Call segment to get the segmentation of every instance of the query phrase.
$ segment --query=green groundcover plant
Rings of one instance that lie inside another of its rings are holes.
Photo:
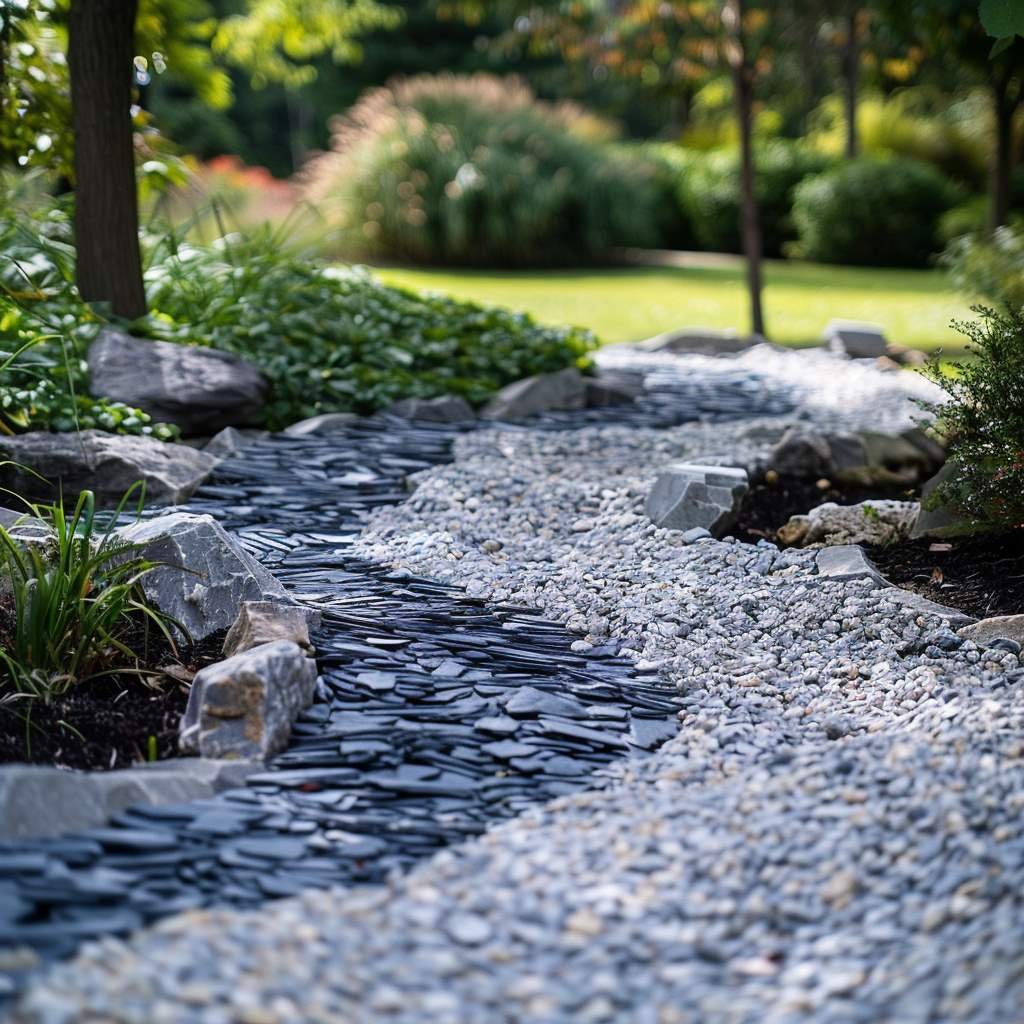
[[[26,504],[25,529],[0,527],[0,698],[29,697],[50,701],[75,686],[103,674],[143,670],[151,639],[161,637],[174,649],[171,627],[180,625],[153,607],[146,599],[140,582],[157,564],[143,558],[116,537],[112,525],[128,503],[132,490],[123,498],[114,517],[105,528],[96,521],[94,494],[83,490],[70,512],[60,499],[48,504]]]
[[[143,327],[156,337],[235,352],[262,367],[271,382],[272,396],[265,410],[267,426],[276,430],[298,419],[329,411],[372,412],[400,399],[455,393],[478,405],[509,381],[574,365],[585,368],[597,339],[583,328],[541,326],[525,314],[387,286],[359,267],[326,267],[284,249],[275,235],[265,230],[249,240],[227,238],[210,247],[168,245],[154,259],[145,279],[153,313]]]
[[[976,530],[1003,530],[1024,528],[1024,315],[1018,308],[1000,312],[975,306],[980,320],[956,325],[970,338],[969,350],[974,358],[959,364],[951,374],[937,361],[926,367],[925,373],[947,393],[947,403],[925,405],[948,437],[948,456],[954,470],[947,482],[935,490],[935,503],[951,508]]]

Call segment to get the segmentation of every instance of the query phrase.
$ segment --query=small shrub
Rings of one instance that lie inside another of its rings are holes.
[[[741,179],[739,155],[735,150],[710,153],[693,161],[679,180],[679,201],[691,224],[699,249],[716,252],[742,252],[741,227]],[[830,158],[792,143],[776,140],[759,146],[756,156],[756,193],[760,205],[763,251],[769,257],[781,256],[787,243],[797,238],[792,218],[794,191],[801,181],[824,170],[831,162]]]
[[[962,236],[953,240],[942,255],[942,263],[949,268],[953,282],[960,290],[974,298],[980,298],[1002,307],[1019,310],[1024,306],[1024,222],[1016,222],[999,228],[988,238],[979,234]]]
[[[110,527],[104,530],[96,523],[93,493],[85,490],[69,515],[61,500],[49,505],[28,505],[28,514],[45,527],[49,540],[21,544],[8,530],[0,526],[0,692],[24,694],[49,701],[77,684],[103,673],[140,669],[140,655],[128,644],[153,628],[174,647],[169,627],[172,621],[149,604],[141,588],[141,579],[155,564],[132,555],[130,547],[117,543]],[[129,491],[118,508],[120,513],[131,495]]]
[[[540,326],[529,315],[386,286],[362,268],[326,268],[286,249],[273,234],[264,233],[248,241],[227,239],[212,247],[180,246],[156,255],[146,276],[147,292],[153,311],[148,323],[151,334],[167,340],[204,345],[243,355],[263,368],[271,382],[272,396],[266,407],[266,425],[276,430],[298,419],[330,411],[372,412],[405,397],[432,397],[449,391],[479,405],[505,384],[523,377],[575,365],[585,367],[596,339],[582,328]]]
[[[949,438],[948,457],[956,471],[947,484],[938,488],[935,496],[979,530],[1003,530],[1024,527],[1024,316],[1019,309],[1001,313],[975,306],[981,320],[957,325],[970,340],[969,350],[974,359],[957,364],[955,374],[946,373],[937,361],[926,367],[925,374],[945,391],[949,400],[943,405],[926,405]]]
[[[932,167],[912,160],[861,158],[847,162],[803,182],[796,188],[793,213],[799,239],[795,252],[803,258],[828,263],[889,266],[925,266],[937,249],[939,219],[957,200],[957,192],[945,177]]]
[[[308,172],[310,195],[337,225],[347,252],[414,262],[502,266],[569,264],[601,259],[615,246],[651,245],[658,237],[654,220],[657,196],[653,168],[617,154],[607,143],[606,130],[593,117],[570,105],[551,106],[536,100],[522,81],[483,75],[461,76],[417,76],[368,93],[335,125],[331,152],[313,162]]]
[[[681,199],[681,183],[696,164],[705,159],[704,154],[669,143],[646,143],[621,143],[615,147],[617,152],[633,161],[649,164],[653,171],[652,179],[656,195],[654,219],[657,231],[656,246],[664,249],[693,250],[699,247],[689,211]]]

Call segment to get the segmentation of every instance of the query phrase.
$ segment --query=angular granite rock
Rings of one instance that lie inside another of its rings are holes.
[[[983,645],[998,639],[1008,639],[1024,646],[1024,614],[996,616],[983,619],[958,630],[958,634],[962,637]]]
[[[911,532],[911,538],[916,539],[928,537],[936,539],[969,535],[973,530],[972,526],[950,508],[940,505],[930,507],[936,500],[934,496],[937,488],[954,478],[957,471],[954,463],[947,463],[941,470],[925,482],[921,491],[921,505],[919,514]]]
[[[308,629],[320,617],[314,611],[297,604],[285,604],[275,601],[245,601],[242,605],[237,618],[229,630],[223,645],[223,655],[228,657],[266,643],[282,640],[292,641],[308,652],[313,652]]]
[[[413,420],[441,423],[458,423],[476,420],[476,415],[471,406],[462,398],[456,395],[446,394],[431,399],[415,398],[406,399],[393,404],[386,411],[391,414]]]
[[[723,536],[734,523],[742,500],[748,489],[748,481],[745,469],[687,464],[674,464],[660,472],[646,502],[646,513],[657,526],[668,529],[686,531],[696,528],[704,528],[717,537]]]
[[[204,757],[258,759],[264,760],[285,749],[295,717],[313,701],[317,676],[316,665],[296,643],[283,640],[261,645],[204,668],[195,677],[180,732],[180,747],[186,751],[197,751]]]
[[[116,531],[120,539],[136,547],[133,553],[162,564],[142,578],[144,591],[157,607],[182,623],[194,640],[200,640],[219,630],[230,628],[237,618],[243,602],[273,600],[288,604],[292,600],[278,581],[209,515],[175,512],[122,527]]]
[[[884,545],[908,537],[917,515],[917,503],[888,500],[870,500],[852,505],[840,505],[830,502],[817,506],[805,515],[792,516],[777,532],[778,540],[784,544],[797,547],[828,546],[852,544]]]
[[[270,436],[269,431],[261,430],[240,430],[234,427],[225,427],[208,440],[202,447],[202,451],[219,459],[227,458],[241,450],[245,445],[253,441],[260,440]]]
[[[625,371],[607,370],[599,370],[595,376],[585,378],[585,404],[587,408],[600,408],[628,404],[642,395],[644,391],[643,374]]]
[[[676,354],[691,354],[712,355],[735,354],[746,350],[765,340],[757,335],[744,336],[732,330],[718,330],[707,328],[685,328],[663,333],[639,342],[636,347],[648,352],[668,352]]]
[[[583,409],[586,399],[586,388],[583,376],[579,370],[570,367],[553,373],[538,375],[514,382],[499,391],[481,411],[480,416],[484,419],[517,422],[547,411]]]
[[[51,501],[57,496],[59,484],[65,496],[76,496],[81,489],[94,490],[99,505],[108,507],[116,504],[128,489],[140,479],[146,484],[146,503],[181,503],[209,476],[218,462],[215,457],[186,445],[161,442],[147,436],[116,435],[96,430],[88,430],[80,433],[61,433],[36,432],[0,438],[0,459],[19,464],[0,466],[0,486],[32,500]],[[22,470],[19,465],[53,482],[49,488],[33,474]]]
[[[266,400],[269,385],[261,370],[236,355],[202,347],[136,338],[105,327],[89,349],[88,360],[91,393],[120,401],[149,413],[156,421],[177,424],[186,436],[209,434],[231,425],[247,425],[258,421]]]
[[[887,355],[888,345],[882,328],[878,325],[860,321],[842,320],[832,320],[827,324],[822,338],[834,354],[851,358],[876,358]]]

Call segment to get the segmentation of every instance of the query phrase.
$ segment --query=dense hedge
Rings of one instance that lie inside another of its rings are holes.
[[[713,152],[689,159],[678,180],[679,202],[691,227],[699,249],[717,252],[738,252],[742,250],[741,229],[741,177],[739,157],[735,150]],[[770,257],[783,256],[787,244],[797,238],[792,219],[793,193],[801,181],[826,169],[831,159],[792,142],[777,140],[758,147],[756,155],[756,193],[760,205],[764,254]]]
[[[523,83],[482,74],[473,76],[418,76],[368,93],[335,125],[331,152],[314,161],[308,172],[309,195],[320,204],[349,252],[422,263],[510,266],[570,264],[600,259],[616,246],[656,244],[657,190],[651,165],[626,158],[607,144],[607,129],[594,118],[569,105],[552,106],[537,101]]]
[[[958,192],[937,169],[914,160],[862,158],[842,163],[831,170],[803,182],[796,188],[792,214],[799,236],[797,251],[802,258],[827,263],[898,266],[925,266],[939,247],[939,225],[943,214],[958,202]]]

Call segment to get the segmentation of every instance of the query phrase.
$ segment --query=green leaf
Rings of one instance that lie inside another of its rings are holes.
[[[1008,37],[1012,39],[1015,35],[1024,35],[1024,4],[1019,0],[981,0],[979,7],[980,19],[987,33],[1002,42]]]

